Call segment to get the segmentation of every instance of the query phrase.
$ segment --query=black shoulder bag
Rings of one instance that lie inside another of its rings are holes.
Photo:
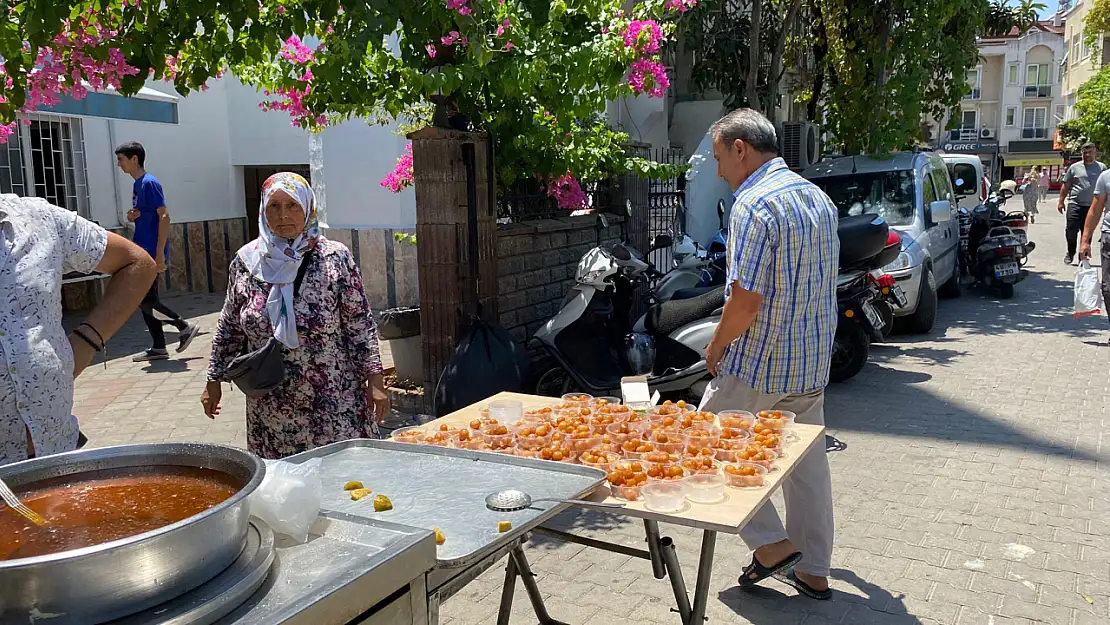
[[[284,381],[284,364],[285,346],[275,337],[271,336],[264,346],[248,353],[244,345],[244,353],[233,360],[229,366],[226,376],[233,383],[248,397],[261,397],[271,392]],[[303,257],[294,282],[294,299],[298,293],[307,268],[313,258],[313,251],[309,250]]]

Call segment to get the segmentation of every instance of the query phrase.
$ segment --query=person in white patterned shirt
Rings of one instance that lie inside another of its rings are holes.
[[[72,416],[73,381],[137,308],[158,273],[153,259],[141,248],[66,209],[54,206],[39,198],[23,198],[6,193],[0,196],[0,465],[76,449],[80,435],[77,419]],[[68,337],[63,327],[60,292],[62,276],[69,272],[89,273],[95,270],[112,276],[102,301]]]

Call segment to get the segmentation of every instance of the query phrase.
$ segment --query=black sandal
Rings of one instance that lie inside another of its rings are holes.
[[[800,593],[813,599],[818,600],[830,600],[832,595],[831,589],[827,589],[820,591],[815,589],[797,577],[793,569],[786,572],[778,572],[773,575],[775,579],[792,587]]]
[[[761,564],[753,552],[752,562],[744,569],[743,574],[738,580],[739,587],[748,587],[753,586],[773,575],[791,567],[801,560],[802,556],[802,552],[794,552],[778,563],[770,567],[766,567]],[[756,577],[751,577],[753,573]]]

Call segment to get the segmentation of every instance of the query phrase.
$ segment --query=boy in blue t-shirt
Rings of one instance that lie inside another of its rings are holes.
[[[155,177],[145,171],[145,149],[138,142],[128,142],[116,148],[115,153],[118,167],[134,179],[132,209],[128,211],[128,220],[135,224],[134,242],[148,252],[154,259],[160,273],[165,271],[169,248],[168,243],[170,219],[161,184]],[[176,313],[160,302],[158,295],[159,278],[155,280],[140,307],[145,322],[153,340],[153,347],[132,358],[137,362],[168,359],[168,353],[162,325],[167,322],[179,331],[178,354],[186,349],[199,332],[197,324],[189,324]],[[169,318],[163,321],[154,316],[155,310]]]

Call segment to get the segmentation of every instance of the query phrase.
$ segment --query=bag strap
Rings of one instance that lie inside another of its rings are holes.
[[[308,265],[313,259],[315,250],[310,248],[303,256],[294,281],[294,297],[298,294],[306,272]]]

